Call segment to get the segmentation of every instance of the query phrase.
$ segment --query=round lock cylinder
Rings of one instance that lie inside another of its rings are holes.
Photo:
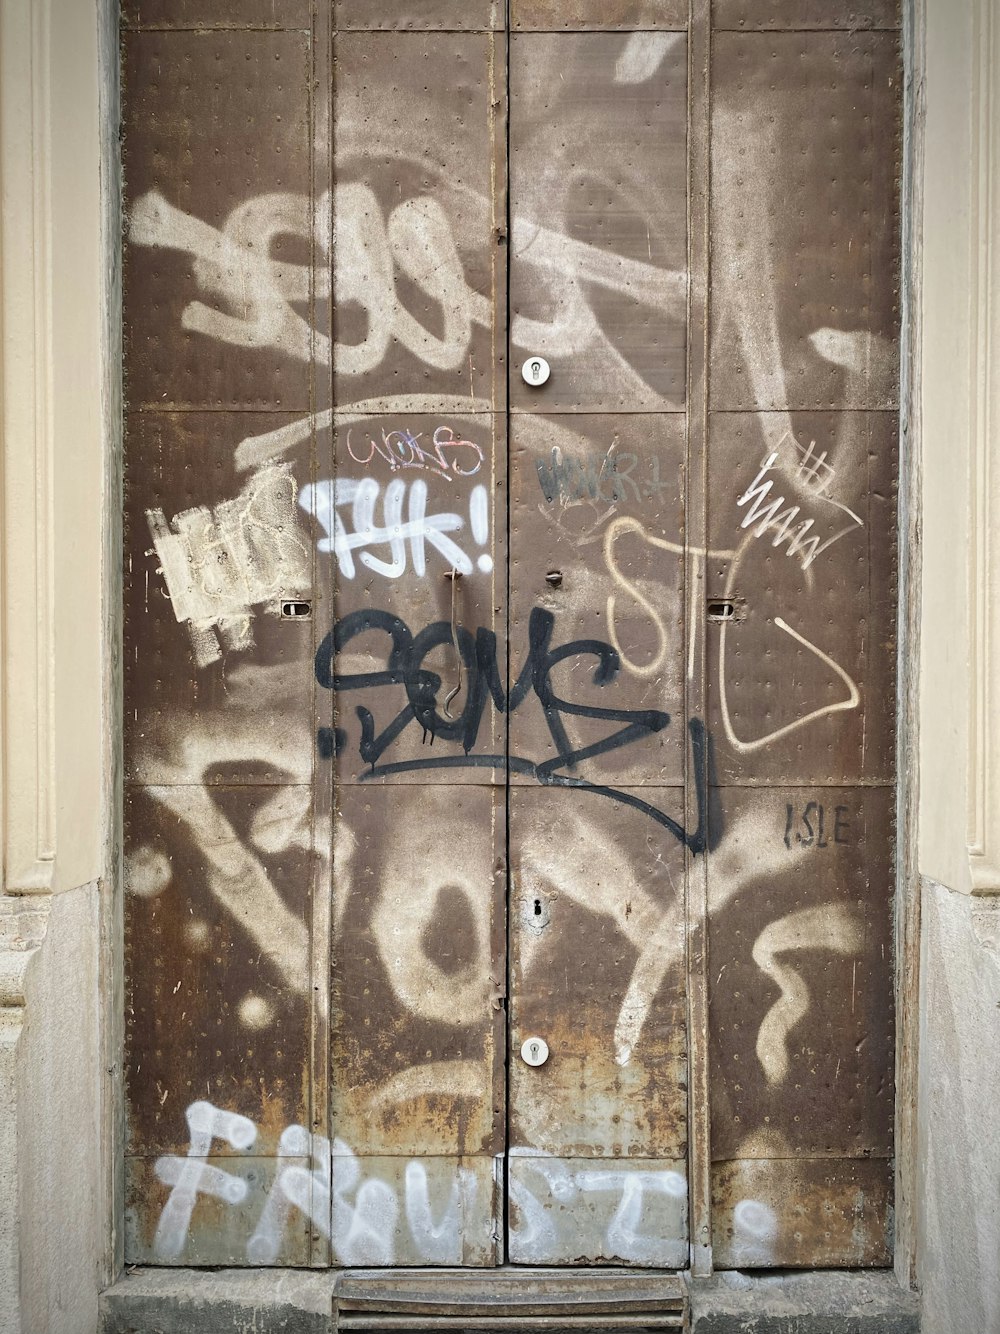
[[[530,357],[522,364],[521,373],[525,383],[532,387],[539,387],[547,381],[551,373],[549,363],[542,357]]]
[[[521,1055],[526,1064],[534,1067],[541,1066],[548,1059],[549,1049],[545,1040],[539,1037],[528,1037],[521,1046]]]

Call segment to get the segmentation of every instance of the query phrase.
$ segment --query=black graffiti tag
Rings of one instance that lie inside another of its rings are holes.
[[[496,634],[481,626],[475,633],[446,621],[434,622],[415,635],[401,618],[385,611],[362,609],[341,618],[319,646],[314,663],[319,686],[337,693],[402,685],[408,702],[380,732],[369,708],[356,706],[361,732],[358,753],[369,768],[366,779],[422,770],[470,767],[495,768],[532,776],[542,785],[574,788],[605,797],[645,813],[698,854],[717,845],[721,827],[709,793],[715,784],[711,740],[701,719],[688,724],[697,797],[698,824],[691,834],[675,819],[631,792],[590,782],[574,773],[580,762],[605,754],[663,731],[670,723],[670,714],[657,710],[630,710],[575,703],[557,695],[550,679],[554,668],[564,660],[583,655],[597,659],[592,681],[601,687],[613,683],[621,668],[618,652],[607,642],[583,638],[553,648],[554,615],[536,606],[529,617],[529,653],[515,682],[507,694],[499,672]],[[537,697],[558,755],[541,763],[510,754],[473,753],[488,700],[500,714],[513,713],[532,692]],[[463,711],[452,719],[443,715],[437,705],[442,678],[423,664],[436,647],[457,644],[467,683]],[[373,631],[384,633],[390,640],[385,669],[355,674],[335,673],[335,658],[356,636]],[[461,754],[428,754],[412,760],[380,763],[382,756],[408,725],[415,722],[429,738],[461,744]],[[565,730],[564,715],[600,720],[620,725],[596,743],[573,749]],[[346,749],[347,739],[344,729],[320,728],[317,741],[322,757],[330,758]]]

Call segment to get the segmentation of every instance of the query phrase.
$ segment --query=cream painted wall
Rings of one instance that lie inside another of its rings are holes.
[[[919,1224],[918,1274],[922,1295],[922,1334],[996,1334],[1000,1329],[1000,1138],[995,1124],[1000,1100],[1000,901],[994,896],[981,898],[957,893],[926,878],[923,883],[923,929],[922,966],[924,986],[921,1033]]]
[[[926,0],[925,103],[921,276],[920,421],[922,477],[922,556],[920,690],[920,790],[919,847],[921,872],[962,893],[1000,891],[1000,464],[997,435],[1000,430],[1000,142],[1000,23],[997,0]]]
[[[0,8],[0,272],[3,296],[0,324],[2,395],[2,624],[3,764],[0,776],[3,816],[3,889],[28,892],[69,889],[97,878],[103,870],[105,831],[100,801],[105,767],[103,554],[104,542],[104,281],[96,5],[78,0],[23,0]]]
[[[924,134],[919,377],[922,488],[919,689],[919,878],[921,927],[916,1159],[917,1272],[922,1292],[922,1334],[975,1334],[1000,1331],[1000,1141],[995,1119],[1000,1096],[1000,626],[1000,0],[924,0]]]
[[[32,963],[25,994],[24,1029],[20,1043],[18,1103],[20,1146],[18,1169],[21,1328],[25,1334],[74,1334],[96,1328],[97,1295],[101,1285],[105,1203],[101,1154],[101,1103],[97,1093],[100,1052],[100,1008],[94,1004],[98,986],[100,894],[95,883],[53,896],[45,940]]]
[[[976,257],[972,241],[972,105],[970,85],[974,5],[968,0],[926,0],[926,18],[924,162],[921,281],[923,299],[920,314],[923,337],[919,364],[922,509],[921,657],[919,667],[920,788],[919,851],[921,871],[941,883],[967,892],[971,887],[967,850],[967,766],[970,694],[969,621],[966,590],[969,537],[970,402],[973,334],[969,317],[969,295]]]
[[[98,39],[107,6],[92,0],[6,0],[0,6],[0,682],[0,1239],[0,1329],[5,1334],[91,1334],[96,1329],[98,1292],[111,1276],[114,1091],[115,1025],[111,1017],[113,877],[109,876],[112,752],[110,599],[106,595],[108,515],[121,507],[107,496],[116,370],[110,375],[108,236],[119,229],[102,188],[102,78]]]

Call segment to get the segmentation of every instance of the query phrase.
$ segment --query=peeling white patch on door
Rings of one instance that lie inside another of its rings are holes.
[[[214,507],[200,506],[178,513],[168,524],[163,509],[149,510],[147,516],[155,550],[177,620],[188,624],[197,665],[200,669],[221,658],[223,650],[241,651],[253,646],[253,620],[255,607],[278,615],[281,600],[307,597],[311,587],[311,557],[309,540],[299,531],[296,504],[297,487],[289,464],[271,462],[255,472],[238,496]]]

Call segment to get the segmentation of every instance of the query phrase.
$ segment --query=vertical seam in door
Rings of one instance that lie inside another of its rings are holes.
[[[691,0],[688,35],[688,328],[686,478],[685,592],[690,604],[685,618],[685,726],[689,731],[695,718],[706,719],[705,589],[707,570],[708,285],[709,248],[710,118],[710,56],[711,0]],[[709,1112],[707,971],[708,967],[707,861],[709,840],[707,835],[700,850],[687,846],[685,885],[686,946],[688,1011],[688,1080],[690,1251],[692,1271],[697,1275],[708,1275],[712,1270],[710,1116]],[[693,829],[700,810],[708,811],[708,758],[711,743],[706,731],[704,763],[693,763],[694,736],[685,748],[685,828]]]
[[[509,1263],[509,1182],[511,1023],[512,976],[510,919],[511,907],[511,858],[510,835],[511,804],[510,763],[510,716],[509,699],[511,675],[511,371],[511,319],[512,203],[511,176],[511,43],[510,0],[504,4],[504,93],[505,109],[504,160],[506,254],[505,281],[504,411],[505,469],[505,636],[506,694],[508,705],[504,713],[504,788],[505,888],[504,903],[506,950],[505,1051],[504,1125],[502,1215],[503,1263]]]
[[[330,1012],[334,874],[333,763],[327,780],[314,743],[311,755],[311,839],[313,847],[310,890],[310,1012],[311,1019],[309,1127],[311,1139],[330,1134],[330,1070],[332,1058]],[[312,5],[309,66],[312,84],[309,97],[310,153],[310,326],[313,331],[309,389],[311,413],[314,423],[322,401],[332,401],[333,358],[326,370],[316,350],[323,304],[317,297],[317,281],[323,250],[316,221],[322,214],[318,200],[332,186],[333,89],[333,39],[331,6],[317,2]],[[311,1220],[309,1262],[311,1267],[328,1267],[332,1260],[332,1243]],[[310,481],[320,476],[320,434],[314,424],[310,433],[309,452]],[[310,673],[311,711],[315,726],[320,726],[320,692],[314,671]],[[330,299],[325,306],[325,322],[332,322],[332,235],[327,237],[331,268]],[[312,546],[312,588],[317,589],[320,583],[317,547]],[[314,618],[311,630],[313,658],[318,646],[319,618]],[[330,853],[327,859],[316,855],[323,839]],[[332,692],[326,705],[332,716],[335,705]]]

